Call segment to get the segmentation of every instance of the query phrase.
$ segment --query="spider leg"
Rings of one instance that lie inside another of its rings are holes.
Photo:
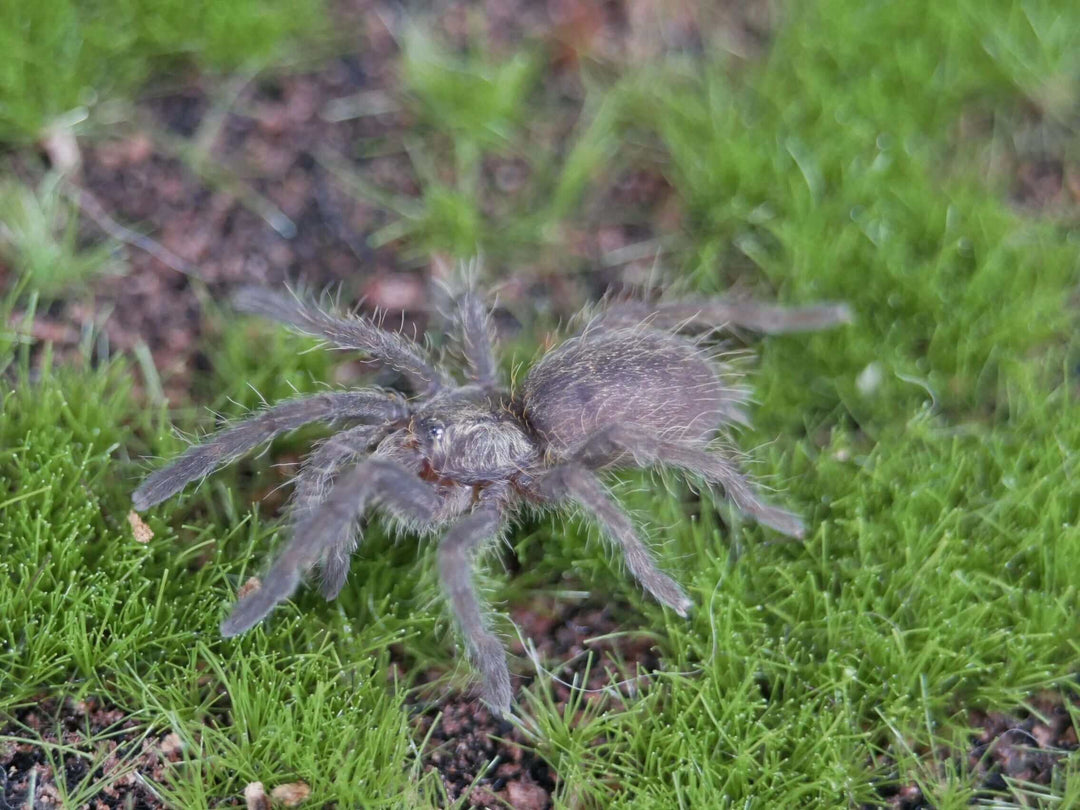
[[[463,340],[463,345],[465,356],[474,377],[479,384],[487,389],[498,386],[497,371],[491,327],[487,309],[479,296],[469,289],[458,300],[458,318]]]
[[[234,636],[249,629],[264,618],[279,603],[290,596],[299,584],[303,574],[325,554],[327,549],[342,546],[354,522],[372,500],[378,500],[397,516],[420,523],[431,520],[438,506],[438,497],[434,489],[398,463],[385,459],[369,459],[360,463],[337,483],[324,502],[317,508],[303,514],[295,529],[293,537],[262,581],[260,588],[239,601],[228,618],[221,624],[221,632],[226,637]]]
[[[134,507],[141,511],[160,503],[178,492],[191,481],[204,477],[220,466],[230,463],[259,445],[281,434],[313,422],[346,419],[393,421],[407,415],[407,408],[400,398],[381,390],[327,392],[293,399],[263,410],[230,428],[218,432],[202,443],[191,447],[173,463],[151,474],[133,493]]]
[[[742,328],[765,334],[779,334],[791,332],[819,330],[850,322],[854,319],[847,304],[829,303],[798,307],[789,307],[746,300],[713,298],[700,300],[690,299],[652,304],[640,302],[626,302],[612,306],[598,317],[594,324],[606,328],[625,328],[647,323],[658,329],[678,329],[714,331],[731,327]]]
[[[399,334],[385,330],[370,319],[356,316],[338,317],[296,297],[257,287],[243,287],[234,294],[233,303],[239,311],[263,316],[289,325],[303,333],[323,338],[343,349],[361,351],[405,376],[416,391],[430,394],[448,383],[445,375],[429,358],[421,345]]]
[[[472,581],[471,560],[472,554],[480,545],[498,534],[502,526],[502,510],[496,503],[489,502],[480,505],[456,523],[444,536],[438,548],[438,560],[441,582],[465,641],[470,658],[482,677],[483,698],[496,713],[505,714],[509,712],[512,694],[510,679],[505,650],[497,636],[487,629],[483,611]]]
[[[802,539],[805,532],[804,524],[797,515],[769,504],[763,499],[735,462],[717,451],[712,451],[688,442],[660,438],[645,431],[617,425],[606,428],[593,435],[575,455],[577,460],[589,467],[601,466],[624,452],[631,454],[640,466],[667,464],[701,476],[709,483],[719,485],[728,499],[741,511],[761,523],[789,536]]]
[[[387,427],[380,425],[357,425],[326,440],[305,462],[296,479],[292,510],[292,523],[294,528],[323,502],[329,492],[335,477],[345,465],[355,461],[361,456],[386,433]],[[347,578],[352,554],[357,546],[359,529],[354,521],[338,542],[327,547],[321,562],[323,596],[328,600],[334,599],[340,592]]]
[[[560,500],[568,498],[582,506],[602,527],[606,536],[621,550],[631,573],[652,596],[685,617],[692,603],[680,586],[669,576],[660,570],[652,552],[638,534],[629,516],[616,502],[595,474],[580,463],[567,462],[553,468],[536,484],[543,497]]]

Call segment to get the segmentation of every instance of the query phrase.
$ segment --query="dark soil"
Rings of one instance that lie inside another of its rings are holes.
[[[1030,100],[1004,112],[976,106],[964,113],[958,121],[958,143],[968,150],[972,141],[990,152],[985,166],[990,181],[1005,188],[1009,200],[1018,211],[1075,226],[1080,220],[1080,167],[1073,146],[1080,120],[1080,108],[1075,109],[1064,122],[1059,115],[1051,115]]]
[[[1066,212],[1072,209],[1074,217],[1080,202],[1080,167],[1069,163],[1062,157],[1055,155],[1029,155],[1018,158],[1013,198],[1019,205],[1037,211]]]
[[[534,649],[530,652],[548,672],[552,700],[561,707],[573,697],[573,691],[584,690],[580,697],[585,703],[603,702],[607,705],[635,695],[650,686],[650,674],[662,669],[652,635],[627,625],[628,617],[633,617],[633,611],[625,604],[585,605],[537,604],[511,609],[511,614],[524,639]],[[509,648],[514,655],[524,658],[526,651],[516,638]]]
[[[166,807],[147,785],[147,780],[163,781],[167,762],[178,760],[181,747],[176,735],[146,736],[142,728],[122,711],[92,700],[82,702],[66,701],[61,707],[51,701],[45,701],[18,711],[7,723],[0,717],[0,810],[13,810],[32,807],[36,810],[87,808],[94,810],[121,808],[125,810],[157,810]],[[65,799],[78,797],[81,788],[96,783],[105,784],[89,802],[72,805]],[[49,745],[62,745],[80,754],[60,753]]]
[[[1001,119],[1000,126],[1008,135],[999,139],[1002,147],[999,159],[1014,178],[1011,187],[1011,200],[1022,210],[1075,225],[1080,222],[1080,164],[1074,147],[1080,121],[1080,107],[1074,98],[1069,108],[1048,109],[1045,104],[1033,99],[1029,99]]]
[[[422,687],[415,692],[416,736],[421,741],[431,732],[423,756],[425,769],[438,771],[451,801],[466,796],[467,806],[485,808],[514,808],[518,810],[541,810],[551,806],[551,796],[560,781],[557,773],[530,748],[520,729],[494,716],[475,698],[458,694],[428,702],[431,690]],[[519,680],[519,701],[524,688],[549,690],[548,698],[562,712],[573,698],[580,714],[592,702],[616,709],[621,699],[648,688],[661,663],[647,634],[619,633],[626,628],[618,618],[630,612],[626,606],[569,605],[540,602],[510,611],[523,637],[533,643],[538,662],[552,675],[537,684],[532,672]],[[518,641],[510,650],[521,661],[526,652]],[[571,684],[579,684],[585,691],[574,696]]]
[[[972,711],[969,716],[971,730],[966,752],[944,749],[925,753],[927,779],[933,779],[934,762],[952,764],[957,772],[970,774],[971,783],[976,785],[980,799],[990,800],[1010,795],[1008,783],[1026,783],[1033,786],[1049,786],[1055,776],[1055,770],[1065,757],[1078,750],[1078,730],[1071,719],[1064,695],[1047,691],[1037,696],[1029,707],[1014,713]],[[887,808],[894,810],[931,810],[934,806],[925,796],[921,787],[914,783],[901,783],[894,777],[885,781],[880,788],[881,802],[864,806],[864,810]],[[888,773],[894,766],[887,756],[874,763],[875,769]],[[1080,707],[1080,692],[1071,696],[1074,714]]]
[[[396,49],[388,33],[370,25],[359,55],[340,58],[316,74],[267,77],[250,82],[224,116],[216,135],[207,136],[205,160],[232,179],[225,183],[210,182],[170,147],[171,139],[204,136],[202,128],[221,89],[196,76],[183,91],[148,99],[140,108],[139,128],[122,139],[87,145],[84,149],[83,185],[112,217],[124,223],[136,223],[165,248],[190,265],[194,278],[135,248],[128,251],[130,271],[126,276],[103,279],[94,285],[93,298],[55,314],[57,318],[80,323],[109,311],[102,326],[113,348],[128,352],[141,342],[148,344],[170,399],[187,399],[191,374],[198,371],[203,325],[202,291],[223,302],[236,285],[300,283],[318,289],[340,285],[342,299],[350,303],[368,294],[372,304],[403,310],[421,310],[426,306],[416,272],[402,271],[392,250],[371,251],[364,239],[389,216],[345,194],[312,155],[321,149],[348,155],[360,139],[380,137],[403,126],[401,115],[389,114],[327,124],[320,113],[332,99],[391,85],[389,59]],[[271,224],[241,197],[248,193],[260,195],[288,218]],[[371,170],[393,176],[400,172],[377,165]],[[391,301],[382,292],[388,287],[395,293]]]
[[[475,699],[455,694],[425,709],[415,718],[416,738],[421,740],[430,735],[423,757],[425,771],[438,770],[449,800],[455,801],[466,795],[467,806],[483,808],[503,808],[507,805],[522,810],[541,810],[551,806],[551,795],[556,785],[556,776],[545,761],[528,748],[519,730],[506,721],[495,718],[485,706]]]

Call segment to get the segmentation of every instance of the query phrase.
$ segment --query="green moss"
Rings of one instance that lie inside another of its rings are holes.
[[[550,705],[543,674],[523,700],[536,746],[562,780],[556,807],[839,807],[874,801],[880,779],[916,780],[937,808],[967,807],[978,785],[969,772],[932,753],[964,745],[968,709],[1012,711],[1042,688],[1068,689],[1080,654],[1080,537],[1074,463],[1080,443],[1074,314],[1068,299],[1077,281],[1076,237],[1051,222],[1015,212],[980,171],[994,139],[962,141],[957,124],[968,105],[1009,108],[1075,84],[1077,13],[1054,4],[872,4],[824,0],[792,9],[765,62],[743,69],[648,66],[593,94],[565,169],[540,174],[554,201],[510,217],[506,239],[543,233],[569,215],[621,139],[644,132],[664,149],[667,173],[687,213],[678,273],[685,287],[717,294],[734,279],[790,303],[826,298],[850,301],[858,322],[836,332],[761,340],[755,429],[739,439],[755,451],[754,471],[781,490],[775,498],[804,512],[812,529],[805,544],[789,544],[746,522],[730,525],[709,508],[689,520],[686,504],[650,476],[628,476],[618,494],[644,523],[699,607],[687,622],[647,601],[580,521],[560,519],[524,526],[513,537],[524,570],[508,580],[496,563],[483,582],[493,598],[515,605],[542,589],[568,601],[567,587],[630,600],[624,628],[653,633],[666,670],[623,708],[573,718]],[[417,776],[401,694],[386,681],[389,643],[418,671],[453,665],[448,624],[438,605],[430,550],[388,540],[372,525],[341,599],[327,606],[309,589],[240,641],[222,641],[215,630],[241,582],[261,567],[284,535],[247,506],[258,488],[284,479],[264,457],[245,462],[150,514],[156,537],[147,547],[134,542],[124,520],[143,454],[169,456],[181,447],[168,428],[211,429],[206,411],[145,414],[130,399],[126,365],[91,372],[59,371],[6,383],[0,434],[0,711],[45,694],[105,694],[153,729],[175,728],[190,752],[162,787],[178,806],[203,807],[237,795],[248,780],[309,782],[316,804],[425,806],[437,802],[433,780]],[[331,358],[302,341],[245,321],[224,326],[211,347],[212,381],[200,383],[201,399],[232,416],[258,402],[247,381],[269,400],[314,388],[330,375]],[[506,77],[487,64],[461,86],[482,85],[456,119],[439,111],[463,93],[451,77],[414,71],[410,80],[432,114],[424,119],[468,166],[545,112],[507,103],[498,86],[525,82],[511,58]],[[433,214],[407,233],[408,245],[460,249],[502,237],[466,206],[468,182],[442,186],[420,171]],[[1047,807],[1077,804],[1080,761],[1073,752],[1041,799]],[[307,446],[307,434],[283,439],[269,458]],[[875,771],[871,757],[887,749],[895,772]],[[1011,801],[1032,796],[1030,786],[1010,785]]]

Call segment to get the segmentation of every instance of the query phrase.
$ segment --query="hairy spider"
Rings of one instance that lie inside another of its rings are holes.
[[[144,510],[276,436],[311,422],[351,423],[319,446],[298,473],[291,515],[292,538],[255,591],[241,598],[220,629],[226,637],[247,631],[293,593],[310,567],[321,565],[323,596],[332,600],[344,586],[364,511],[376,505],[403,530],[424,534],[444,532],[437,551],[440,579],[472,661],[481,676],[483,698],[497,712],[508,712],[512,694],[504,647],[490,628],[472,581],[471,556],[504,532],[511,517],[522,507],[579,506],[596,524],[642,586],[657,600],[685,617],[692,602],[677,583],[658,567],[653,554],[597,473],[616,466],[670,465],[718,487],[740,511],[784,534],[801,538],[804,526],[796,515],[766,503],[732,458],[709,445],[725,425],[744,421],[745,389],[731,383],[731,369],[678,332],[708,333],[730,326],[766,333],[819,329],[850,320],[846,306],[833,304],[795,308],[721,299],[612,304],[588,322],[586,328],[538,360],[516,393],[500,383],[487,307],[472,290],[458,297],[456,317],[470,380],[460,384],[421,345],[362,317],[334,315],[297,297],[257,288],[243,288],[233,299],[239,311],[266,316],[343,349],[359,351],[399,372],[414,396],[373,388],[325,392],[293,399],[266,409],[188,449],[176,462],[151,474],[133,495],[135,509]]]

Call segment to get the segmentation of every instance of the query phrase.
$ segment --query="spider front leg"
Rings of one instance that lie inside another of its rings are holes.
[[[324,502],[300,516],[293,537],[261,583],[260,588],[239,601],[221,627],[222,635],[230,637],[246,631],[264,618],[276,605],[290,596],[299,584],[303,574],[330,550],[346,544],[354,522],[372,501],[377,501],[396,516],[420,524],[431,523],[439,505],[438,495],[433,488],[397,462],[374,457],[362,462],[338,481]]]
[[[470,658],[481,676],[484,701],[499,715],[509,714],[512,695],[512,691],[505,650],[498,637],[487,628],[483,611],[473,583],[471,562],[473,554],[479,546],[498,535],[503,525],[502,509],[492,495],[459,521],[445,535],[439,545],[438,556],[440,579],[460,629],[464,637]]]
[[[604,429],[593,435],[575,454],[575,459],[588,466],[600,466],[621,453],[629,453],[640,466],[667,464],[701,476],[709,483],[719,485],[728,499],[742,512],[758,522],[794,538],[801,539],[805,533],[804,523],[797,515],[769,504],[763,499],[735,462],[716,450],[711,451],[690,442],[659,438],[646,431],[616,424]]]
[[[539,480],[537,488],[541,496],[550,500],[572,500],[585,509],[601,526],[606,537],[620,549],[631,573],[655,599],[685,617],[693,603],[678,584],[657,566],[654,555],[638,534],[626,512],[614,501],[607,489],[593,473],[581,464],[572,461],[555,466]]]
[[[737,327],[765,334],[781,334],[791,332],[819,330],[850,322],[853,314],[846,304],[829,303],[797,307],[790,307],[747,300],[714,298],[710,299],[690,299],[652,304],[640,302],[627,302],[614,305],[600,315],[595,323],[607,328],[635,327],[644,323],[658,329],[671,330],[709,331]]]
[[[358,425],[326,440],[305,462],[296,479],[291,517],[294,529],[324,501],[330,490],[333,480],[343,467],[367,454],[369,449],[389,431],[385,425]],[[329,601],[337,597],[347,579],[351,558],[358,541],[358,528],[354,522],[338,541],[327,548],[321,561],[323,597]]]
[[[460,297],[458,305],[458,318],[462,336],[464,353],[475,380],[485,388],[495,388],[498,384],[498,370],[494,352],[494,343],[488,312],[481,298],[470,289]]]
[[[370,319],[356,316],[341,317],[333,315],[292,295],[286,295],[260,287],[243,287],[233,295],[233,304],[239,311],[263,316],[289,325],[303,333],[328,340],[339,348],[364,352],[373,359],[396,370],[406,378],[415,391],[431,394],[447,384],[447,377],[427,355],[423,347],[399,334],[384,330]]]
[[[217,468],[232,462],[251,450],[281,434],[313,422],[349,419],[389,422],[406,417],[408,411],[403,398],[386,392],[372,389],[357,391],[326,392],[294,399],[266,409],[232,427],[216,433],[200,444],[191,447],[175,462],[151,474],[133,493],[135,510],[142,511],[170,498],[192,481],[202,478]]]

